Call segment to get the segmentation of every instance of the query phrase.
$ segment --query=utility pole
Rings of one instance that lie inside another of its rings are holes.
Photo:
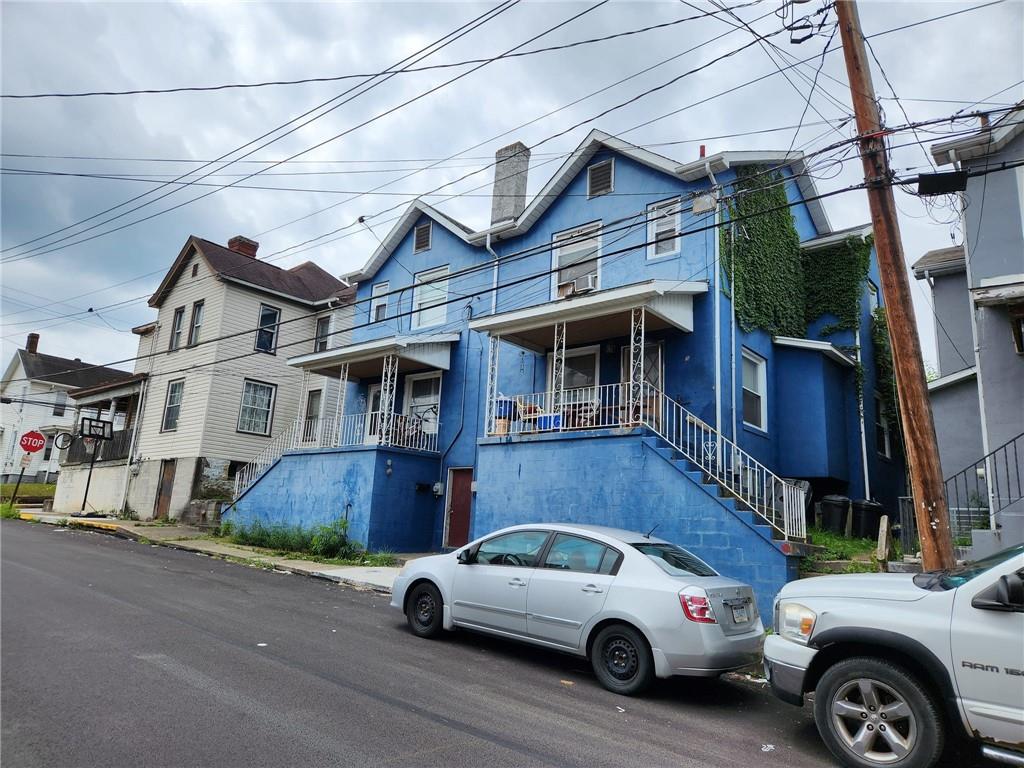
[[[838,0],[835,5],[847,69],[861,152],[892,350],[899,405],[921,547],[923,566],[926,570],[948,568],[955,565],[946,498],[919,339],[915,322],[885,143],[857,8],[855,0]]]

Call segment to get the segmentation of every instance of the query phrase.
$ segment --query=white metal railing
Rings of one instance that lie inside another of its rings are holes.
[[[388,446],[433,453],[438,452],[439,423],[414,416],[393,414],[389,436],[380,435],[382,412],[374,411],[346,415],[336,418],[297,420],[271,441],[257,457],[238,471],[235,477],[235,499],[253,485],[272,464],[288,451],[367,445]]]
[[[488,431],[488,436],[497,436],[572,431],[584,429],[644,426],[651,429],[714,481],[754,511],[789,540],[806,538],[805,516],[805,493],[803,489],[780,478],[744,450],[646,381],[636,392],[631,405],[628,383],[595,386],[512,396],[497,395],[492,408],[493,424]]]

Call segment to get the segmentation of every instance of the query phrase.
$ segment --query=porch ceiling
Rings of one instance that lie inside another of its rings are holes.
[[[641,306],[647,310],[646,329],[650,331],[672,328],[693,332],[693,295],[706,292],[709,288],[705,282],[684,282],[656,280],[560,300],[542,305],[481,318],[470,322],[470,329],[501,336],[503,340],[530,349],[542,351],[552,346],[554,324],[566,322],[566,344],[571,346],[630,335],[631,310]]]
[[[339,378],[342,365],[348,364],[348,378],[368,378],[381,375],[385,356],[392,355],[398,356],[398,372],[409,373],[427,370],[449,370],[451,345],[459,340],[459,334],[433,334],[435,335],[393,336],[288,359],[288,364],[321,375]]]

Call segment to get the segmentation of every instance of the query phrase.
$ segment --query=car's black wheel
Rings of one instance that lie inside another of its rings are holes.
[[[884,660],[867,657],[855,657],[835,664],[823,674],[815,689],[814,715],[818,730],[825,744],[843,764],[852,768],[930,768],[936,764],[943,750],[943,721],[934,695],[903,667]]]
[[[603,628],[594,639],[591,652],[591,663],[599,682],[610,691],[624,695],[635,695],[640,693],[650,685],[654,676],[653,662],[648,644],[642,634],[632,627],[620,623]]]
[[[407,601],[406,615],[408,623],[413,633],[420,637],[429,638],[435,637],[441,633],[443,618],[443,600],[437,588],[432,583],[421,583],[412,590]]]

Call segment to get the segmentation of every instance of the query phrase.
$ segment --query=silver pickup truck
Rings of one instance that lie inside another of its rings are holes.
[[[764,669],[774,693],[783,700],[802,707],[805,695],[812,692],[815,721],[822,739],[841,763],[852,768],[929,768],[939,764],[948,738],[963,736],[978,743],[984,756],[1009,765],[1024,766],[1024,544],[954,569],[916,574],[863,574],[809,578],[786,584],[774,603],[775,633],[766,639]]]

